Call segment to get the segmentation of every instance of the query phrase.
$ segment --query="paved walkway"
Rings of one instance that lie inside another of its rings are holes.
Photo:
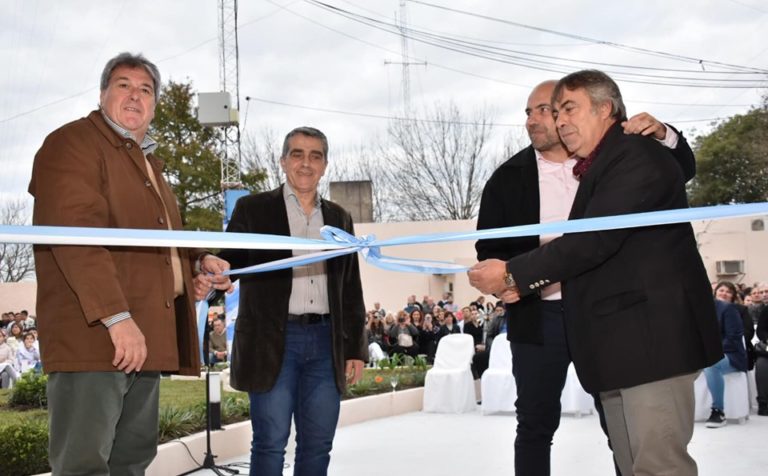
[[[483,416],[479,411],[462,415],[429,414],[418,412],[342,427],[337,432],[329,475],[334,476],[411,476],[479,476],[513,475],[514,415],[499,415]],[[690,451],[698,463],[700,476],[768,475],[768,418],[754,415],[743,425],[731,422],[723,428],[707,429],[702,422],[696,424]],[[552,475],[613,475],[612,460],[595,414],[579,418],[563,415],[552,451]],[[248,462],[248,455],[243,456],[226,462]],[[285,476],[294,474],[291,466],[284,471]],[[293,454],[289,452],[285,460],[292,464]],[[247,474],[247,469],[241,469],[241,474]],[[198,472],[206,476],[213,472]]]

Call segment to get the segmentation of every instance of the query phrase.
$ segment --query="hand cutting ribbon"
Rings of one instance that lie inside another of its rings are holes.
[[[326,226],[321,231],[324,240],[317,240],[274,235],[233,233],[70,227],[0,225],[0,242],[43,245],[143,246],[152,247],[185,247],[259,249],[311,250],[316,252],[230,271],[229,275],[271,271],[298,266],[357,252],[370,264],[390,271],[442,274],[465,272],[467,267],[448,262],[390,257],[381,253],[381,247],[529,236],[601,231],[638,227],[664,225],[702,220],[768,215],[768,202],[746,204],[726,205],[669,210],[518,226],[485,230],[417,235],[378,240],[373,235],[356,237],[342,230]]]

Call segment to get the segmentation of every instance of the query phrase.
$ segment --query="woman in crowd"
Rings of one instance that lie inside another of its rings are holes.
[[[36,370],[40,368],[41,363],[40,354],[35,344],[35,338],[33,334],[29,333],[25,333],[23,337],[23,346],[20,346],[16,353],[16,368],[21,374],[31,370]]]
[[[446,335],[454,333],[461,333],[461,330],[458,324],[455,323],[455,317],[452,311],[446,311],[444,314],[444,321],[442,327],[441,325],[440,338]]]
[[[372,363],[375,360],[380,360],[388,350],[389,346],[385,341],[385,335],[383,323],[376,313],[369,313],[366,331],[367,340],[369,347],[369,356]]]
[[[397,324],[391,327],[388,334],[391,345],[391,349],[390,354],[400,353],[416,357],[419,352],[419,348],[417,340],[419,333],[418,329],[414,326],[410,320],[410,316],[404,311],[398,311]]]
[[[428,363],[433,363],[440,334],[440,326],[435,324],[431,314],[425,314],[422,328],[419,334],[418,341],[421,353],[426,354]]]
[[[732,283],[722,282],[717,284],[714,291],[716,302],[717,317],[721,333],[723,348],[725,356],[718,362],[704,370],[708,387],[713,399],[711,416],[706,423],[707,428],[716,428],[724,426],[726,422],[724,411],[724,374],[740,371],[747,371],[747,356],[744,344],[744,326],[742,318],[737,309],[733,304],[736,294],[736,288]]]
[[[418,330],[421,330],[423,322],[423,315],[421,310],[417,308],[410,312],[410,323],[414,325]]]
[[[483,333],[483,327],[482,323],[479,319],[479,311],[474,308],[467,310],[464,319],[464,325],[462,331],[466,334],[471,335],[473,338],[475,349],[477,351],[484,350]]]
[[[7,341],[8,344],[16,353],[21,346],[22,348],[23,332],[23,328],[18,322],[14,322],[11,326],[8,334]]]
[[[12,381],[15,381],[15,372],[13,368],[15,361],[15,354],[12,348],[6,343],[5,332],[4,330],[0,329],[0,388],[9,388]]]

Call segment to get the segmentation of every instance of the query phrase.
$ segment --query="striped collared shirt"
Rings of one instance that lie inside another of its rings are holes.
[[[329,313],[329,307],[327,287],[327,278],[325,262],[320,262],[293,268],[292,292],[289,301],[289,313],[294,314],[314,313],[323,314]],[[291,237],[321,239],[320,228],[324,225],[319,194],[316,195],[313,211],[308,216],[304,211],[295,193],[286,181],[283,190],[283,194],[287,212]],[[292,255],[296,256],[311,252],[306,250],[294,250]]]

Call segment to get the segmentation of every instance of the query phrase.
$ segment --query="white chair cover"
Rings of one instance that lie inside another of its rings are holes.
[[[489,362],[489,367],[483,374],[481,379],[482,413],[487,414],[498,412],[515,412],[516,386],[512,371],[512,356],[509,342],[505,333],[495,337],[490,351]]]
[[[591,414],[594,409],[594,401],[591,395],[584,390],[579,380],[572,362],[568,369],[565,385],[561,395],[561,413],[566,413],[573,414],[578,417],[587,414]]]
[[[473,411],[476,407],[475,388],[470,366],[474,351],[474,341],[471,335],[463,334],[451,334],[442,338],[439,342],[436,353],[434,366],[426,373],[423,402],[423,411],[439,413],[461,413]]]
[[[745,422],[749,415],[749,404],[747,372],[733,372],[724,375],[724,411],[726,419],[733,420],[738,420],[740,424]],[[708,419],[711,413],[712,397],[709,391],[703,371],[694,383],[695,401],[695,421],[703,421]]]
[[[369,362],[371,366],[375,367],[377,362],[385,358],[386,358],[386,354],[378,343],[374,342],[368,345],[369,353]]]

